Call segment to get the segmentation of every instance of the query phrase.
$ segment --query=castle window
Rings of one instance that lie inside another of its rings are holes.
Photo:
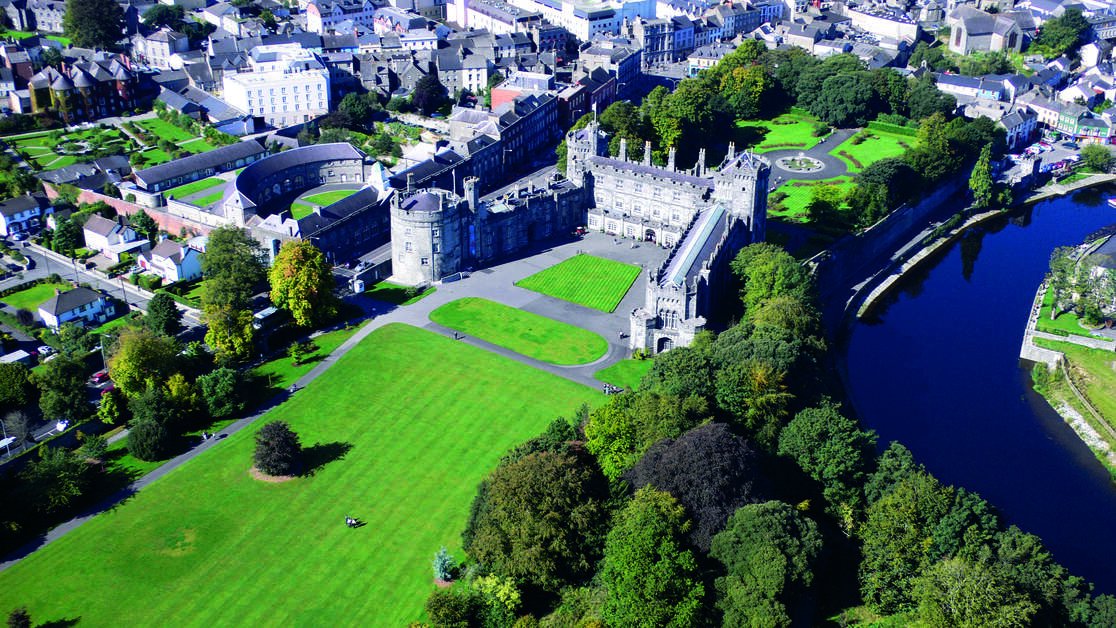
[[[429,258],[425,257],[422,257],[421,260],[421,265],[429,265]]]
[[[638,182],[634,183],[634,191],[637,192],[641,192],[642,190],[642,184]]]
[[[405,246],[404,248],[405,252],[412,252],[413,249],[412,242],[408,241],[405,242]]]

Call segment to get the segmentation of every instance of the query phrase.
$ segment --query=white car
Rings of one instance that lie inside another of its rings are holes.
[[[36,348],[39,355],[44,356],[49,356],[55,353],[56,351],[54,348],[48,345],[43,345]]]

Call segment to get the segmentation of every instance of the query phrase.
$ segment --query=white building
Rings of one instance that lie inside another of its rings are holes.
[[[86,248],[96,251],[115,262],[119,262],[121,254],[143,248],[148,244],[147,240],[138,238],[137,234],[131,227],[95,214],[88,218],[83,227]]]
[[[236,73],[226,73],[223,80],[224,98],[230,105],[251,115],[262,116],[268,124],[280,128],[304,122],[330,111],[330,79],[328,70],[315,54],[295,44],[259,45],[250,51],[247,70]]]
[[[67,322],[74,322],[80,325],[93,322],[104,323],[115,314],[114,306],[111,300],[103,294],[84,287],[80,287],[64,292],[57,291],[53,297],[38,308],[38,313],[46,326],[55,331],[63,324]]]
[[[531,11],[540,13],[547,22],[564,27],[568,32],[582,41],[589,41],[599,35],[617,35],[625,21],[632,21],[637,18],[654,19],[656,14],[656,0],[611,0],[603,2],[593,2],[589,0],[508,0],[510,4]]]
[[[0,235],[7,237],[19,233],[25,233],[38,228],[41,224],[44,208],[50,208],[45,198],[29,194],[0,202]]]
[[[139,265],[145,270],[158,275],[169,283],[192,280],[202,276],[200,254],[194,249],[166,238],[139,259]]]

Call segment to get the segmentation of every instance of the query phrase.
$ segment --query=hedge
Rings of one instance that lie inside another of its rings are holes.
[[[914,128],[888,123],[877,121],[870,121],[867,126],[870,129],[900,135],[911,137],[917,137],[918,130]]]

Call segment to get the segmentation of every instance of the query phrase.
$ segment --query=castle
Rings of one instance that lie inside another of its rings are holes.
[[[627,160],[627,145],[622,140],[618,158],[608,157],[607,138],[595,121],[567,136],[567,179],[552,175],[536,180],[529,177],[481,199],[475,177],[464,179],[464,197],[444,189],[397,190],[391,201],[392,272],[395,280],[411,284],[428,283],[528,251],[533,244],[587,225],[589,230],[655,243],[673,250],[660,268],[649,271],[645,305],[631,312],[630,348],[658,352],[686,345],[707,325],[706,316],[716,308],[728,281],[729,263],[741,246],[764,239],[769,165],[764,159],[730,149],[718,169],[706,170],[704,149],[694,169],[677,169],[673,149],[664,168],[652,164],[649,144],[641,162]]]

